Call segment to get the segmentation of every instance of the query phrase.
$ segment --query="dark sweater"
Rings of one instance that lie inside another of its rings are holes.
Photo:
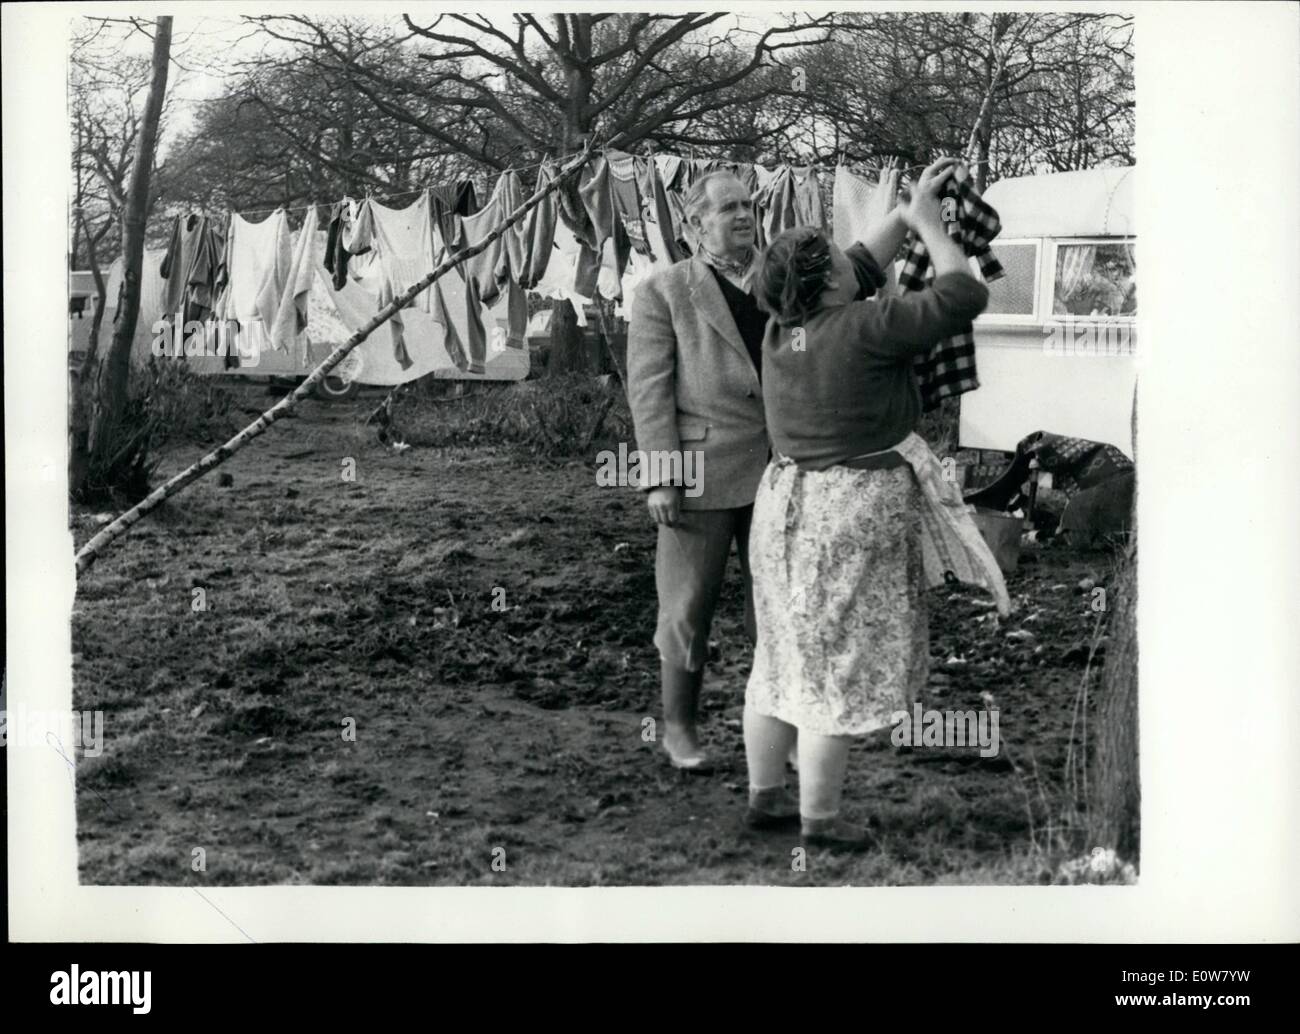
[[[774,319],[768,324],[763,347],[763,393],[767,425],[774,449],[808,469],[821,470],[854,456],[890,448],[915,429],[922,409],[912,359],[965,327],[987,306],[988,289],[966,271],[939,275],[928,288],[902,295],[837,305],[814,312],[799,326],[782,326]],[[872,291],[884,283],[884,276],[865,248],[856,245],[847,252],[858,268],[860,281]],[[802,330],[802,351],[796,349],[795,331]]]
[[[710,267],[740,332],[760,380],[762,376],[762,345],[768,317],[759,307],[753,295],[736,286],[715,268]]]

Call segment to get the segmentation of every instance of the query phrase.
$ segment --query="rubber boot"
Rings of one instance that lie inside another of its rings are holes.
[[[703,669],[693,672],[664,663],[660,666],[665,729],[663,744],[676,768],[700,770],[707,766],[707,760],[699,745],[697,728],[700,695],[703,681]]]

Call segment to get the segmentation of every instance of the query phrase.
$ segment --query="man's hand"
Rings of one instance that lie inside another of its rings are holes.
[[[651,515],[657,524],[672,526],[676,524],[680,516],[681,506],[681,488],[668,486],[651,489],[647,494],[647,504]]]

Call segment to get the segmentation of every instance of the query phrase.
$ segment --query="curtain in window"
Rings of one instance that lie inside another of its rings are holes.
[[[1096,245],[1070,245],[1058,247],[1057,262],[1056,295],[1059,300],[1067,303],[1073,301],[1090,282],[1096,254]]]

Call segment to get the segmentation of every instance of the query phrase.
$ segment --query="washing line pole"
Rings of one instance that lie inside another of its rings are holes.
[[[75,556],[76,576],[80,577],[110,545],[161,504],[225,461],[297,406],[347,355],[421,292],[460,263],[480,253],[544,199],[584,166],[594,150],[594,140],[590,138],[584,150],[545,186],[509,215],[492,233],[475,245],[462,249],[442,262],[431,272],[383,308],[344,343],[338,346],[301,384],[232,438],[166,482],[135,506],[120,516],[90,539]]]

